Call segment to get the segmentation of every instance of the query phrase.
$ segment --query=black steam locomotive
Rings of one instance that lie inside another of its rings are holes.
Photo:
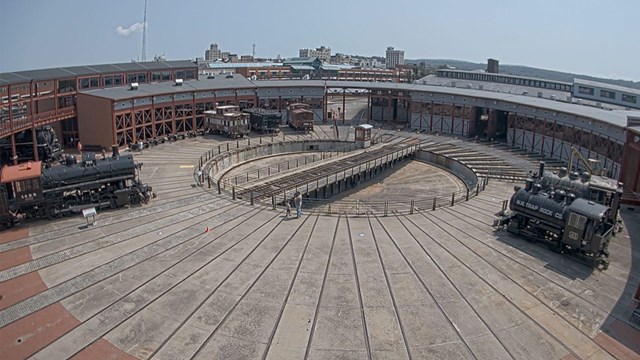
[[[552,250],[561,253],[572,254],[594,267],[602,265],[605,270],[609,263],[608,245],[616,230],[619,201],[614,198],[609,206],[597,202],[584,196],[590,194],[568,191],[558,186],[554,187],[544,180],[544,164],[541,164],[539,173],[527,180],[525,188],[515,187],[515,192],[509,202],[509,209],[504,209],[499,214],[499,218],[494,221],[494,226],[502,228],[506,226],[507,231],[533,241],[546,242]]]
[[[43,167],[41,162],[29,162],[13,166],[5,166],[0,174],[0,227],[9,227],[22,218],[37,218],[46,217],[50,219],[80,211],[85,208],[93,207],[97,209],[114,208],[132,204],[147,203],[153,194],[151,187],[140,182],[136,173],[143,165],[134,163],[132,155],[119,156],[116,147],[113,156],[97,160],[94,153],[83,153],[81,162],[77,164],[75,156],[66,156],[65,164],[53,167]]]

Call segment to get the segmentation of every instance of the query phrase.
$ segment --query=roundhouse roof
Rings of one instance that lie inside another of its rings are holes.
[[[197,67],[194,63],[188,60],[178,60],[174,61],[164,61],[136,62],[80,66],[64,67],[45,69],[30,70],[15,72],[0,73],[0,85],[9,85],[25,83],[32,81],[37,81],[72,78],[81,76],[85,76],[136,71],[142,71],[165,70],[178,68]]]
[[[549,99],[479,90],[415,84],[375,82],[346,81],[302,80],[259,80],[251,81],[238,74],[232,76],[220,77],[213,79],[192,80],[184,82],[182,86],[175,86],[169,82],[150,84],[140,84],[138,90],[128,90],[128,87],[119,87],[91,90],[81,92],[100,97],[109,98],[113,100],[122,100],[146,96],[154,96],[172,93],[237,89],[301,88],[299,87],[368,89],[374,91],[398,91],[411,93],[418,97],[422,91],[426,97],[427,93],[435,94],[424,99],[440,100],[445,96],[458,96],[471,97],[489,101],[501,101],[556,112],[571,114],[604,122],[622,128],[627,127],[627,116],[638,116],[640,111],[616,110],[608,110],[577,104],[568,103]]]

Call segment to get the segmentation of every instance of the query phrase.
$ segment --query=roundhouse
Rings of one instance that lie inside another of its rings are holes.
[[[188,61],[102,65],[0,74],[0,92],[3,96],[0,137],[12,139],[19,131],[52,123],[67,147],[71,138],[79,139],[85,144],[107,147],[113,144],[124,146],[131,142],[199,130],[204,125],[204,112],[218,105],[233,104],[245,108],[257,107],[282,111],[289,103],[305,101],[314,110],[316,123],[326,121],[328,95],[338,91],[343,97],[352,89],[363,90],[357,94],[368,97],[368,122],[387,122],[413,129],[500,142],[512,147],[543,154],[564,161],[570,157],[572,145],[585,157],[597,159],[610,176],[624,182],[628,201],[634,201],[634,194],[640,193],[640,129],[640,111],[608,110],[542,98],[477,90],[413,84],[345,81],[301,80],[266,81],[251,81],[237,74],[216,76],[208,79],[197,80],[197,66]]]

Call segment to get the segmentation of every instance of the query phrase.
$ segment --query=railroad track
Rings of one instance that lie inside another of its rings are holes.
[[[0,271],[2,289],[41,277],[47,285],[19,299],[6,291],[0,305],[0,330],[7,343],[18,344],[19,356],[2,347],[5,357],[44,359],[77,357],[101,358],[90,351],[105,344],[140,358],[163,359],[188,358],[328,358],[351,357],[503,359],[524,358],[608,358],[606,347],[592,338],[606,315],[624,321],[618,309],[609,313],[628,276],[638,279],[624,263],[613,262],[607,272],[590,274],[584,266],[523,241],[503,242],[492,230],[489,221],[512,186],[492,181],[481,195],[455,207],[408,216],[305,216],[298,220],[283,219],[283,213],[232,202],[191,187],[193,169],[186,169],[177,175],[175,169],[191,155],[185,154],[180,160],[164,166],[160,157],[144,164],[166,170],[148,173],[167,197],[176,190],[185,194],[144,207],[102,213],[94,230],[79,230],[78,219],[33,223],[30,238],[0,244],[0,253],[29,248],[34,258]],[[75,322],[44,337],[38,332],[50,327],[37,316],[56,306],[62,310],[51,318],[55,325],[67,316]],[[631,250],[612,247],[613,257],[632,256]],[[156,155],[150,151],[142,160],[152,160]]]
[[[279,195],[286,191],[308,183],[322,179],[329,175],[341,172],[372,160],[410,148],[415,145],[410,141],[387,145],[374,151],[360,153],[350,156],[344,157],[332,162],[305,169],[304,171],[291,174],[272,180],[268,180],[257,185],[246,184],[240,189],[235,191],[236,196],[242,198],[252,193],[255,200],[267,199],[274,195]]]

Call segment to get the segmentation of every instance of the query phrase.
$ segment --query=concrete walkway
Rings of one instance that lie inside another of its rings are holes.
[[[3,359],[90,359],[107,358],[130,359],[511,359],[640,359],[640,332],[629,324],[633,292],[640,279],[640,214],[624,209],[625,230],[613,240],[611,265],[605,272],[595,271],[541,247],[491,229],[493,216],[512,192],[514,183],[491,182],[485,191],[468,202],[424,213],[383,217],[318,216],[303,215],[302,219],[287,219],[282,212],[233,201],[195,186],[193,174],[199,155],[226,139],[198,137],[156,147],[134,157],[144,163],[142,179],[152,185],[158,197],[145,206],[99,213],[96,225],[83,229],[84,219],[79,217],[37,222],[0,233],[0,350]]]

